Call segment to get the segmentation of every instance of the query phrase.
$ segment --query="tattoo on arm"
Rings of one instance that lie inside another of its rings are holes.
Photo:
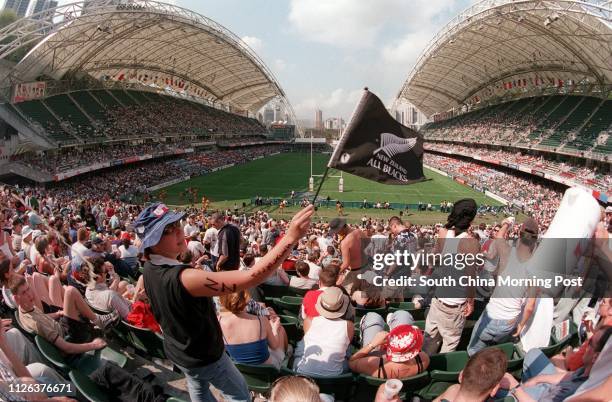
[[[207,283],[205,283],[205,287],[206,287],[214,291],[219,291],[219,287],[217,285],[220,283],[209,277],[206,278]]]
[[[237,286],[234,282],[234,284],[227,284],[223,282],[218,282],[213,279],[209,277],[206,278],[207,283],[205,283],[205,287],[206,287],[216,292],[222,292],[235,293],[237,290]]]
[[[252,278],[259,278],[267,274],[274,268],[280,264],[284,258],[286,254],[293,246],[290,242],[280,252],[275,259],[265,266],[253,272],[251,275]]]

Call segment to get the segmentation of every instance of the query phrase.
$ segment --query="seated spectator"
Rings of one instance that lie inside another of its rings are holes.
[[[48,275],[52,275],[58,270],[65,281],[67,274],[70,261],[64,258],[55,258],[52,246],[48,236],[39,236],[35,242],[35,246],[37,253],[33,262],[38,272]]]
[[[320,260],[320,267],[325,267],[330,263],[331,263],[334,258],[336,258],[336,251],[334,247],[330,245],[328,246],[327,246],[325,251],[321,259]]]
[[[126,232],[121,235],[121,245],[117,248],[120,254],[120,258],[132,269],[138,267],[138,248],[133,245],[129,234]]]
[[[580,347],[574,350],[574,347],[568,346],[562,353],[552,357],[551,362],[557,367],[564,370],[574,371],[583,366],[583,358],[587,348],[588,348],[588,342],[583,342]],[[587,340],[591,337],[596,330],[607,326],[612,326],[612,298],[602,298],[599,303],[598,313],[600,318],[595,328],[587,328]],[[588,325],[592,325],[592,321],[584,321]]]
[[[290,282],[289,276],[280,265],[263,283],[267,285],[278,286],[288,286]]]
[[[386,301],[382,296],[379,288],[370,284],[364,279],[358,279],[352,290],[353,292],[351,296],[352,301],[355,303],[355,307],[366,309],[369,308],[377,308],[386,306]]]
[[[83,272],[88,284],[85,296],[90,305],[101,311],[117,311],[122,319],[126,319],[131,310],[132,301],[138,299],[144,298],[144,287],[142,278],[134,289],[130,291],[126,282],[120,280],[120,278],[114,271],[112,264],[100,258],[96,258],[91,261],[89,266],[82,268]],[[110,285],[107,284],[107,277],[110,277]]]
[[[40,355],[35,346],[16,328],[10,328],[11,323],[11,319],[3,319],[0,325],[0,380],[4,383],[15,383],[19,380],[26,378],[36,380],[33,382],[48,384],[57,384],[64,383],[67,381],[53,369],[44,364],[45,360]],[[0,390],[0,397],[3,396]],[[14,400],[10,398],[5,400]]]
[[[269,402],[320,402],[327,401],[328,396],[324,394],[320,394],[318,385],[312,379],[301,376],[286,376],[278,378],[273,384],[270,393]]]
[[[435,402],[458,402],[462,401],[477,402],[484,402],[495,396],[497,392],[502,386],[509,388],[509,381],[514,378],[509,374],[505,373],[507,368],[507,358],[504,352],[497,348],[488,348],[480,351],[471,356],[466,365],[459,375],[459,384],[450,386],[442,395],[435,399]]]
[[[561,401],[573,395],[576,391],[588,378],[592,367],[612,333],[612,327],[604,327],[596,332],[589,340],[588,345],[583,357],[583,367],[573,371],[558,370],[539,349],[531,349],[524,358],[521,386],[515,379],[511,386],[511,394],[520,402],[543,401]]]
[[[321,271],[319,278],[319,289],[308,291],[304,296],[301,309],[301,317],[305,320],[317,317],[319,314],[316,308],[316,304],[321,293],[329,287],[335,286],[339,273],[339,267],[336,265],[331,265]]]
[[[612,377],[610,374],[610,363],[612,360],[612,339],[609,338],[592,367],[589,374],[589,378],[576,390],[575,394],[566,400],[566,402],[607,402],[612,392]]]
[[[365,315],[360,322],[362,338],[362,348],[350,357],[349,365],[353,372],[386,379],[391,378],[404,378],[413,376],[426,370],[429,365],[429,358],[427,354],[421,351],[423,343],[423,335],[420,329],[412,325],[414,321],[409,312],[400,310],[389,314],[387,318],[390,332],[384,331],[384,320],[379,314],[371,312]]]
[[[333,376],[342,374],[348,371],[347,351],[354,334],[354,323],[346,318],[353,312],[349,297],[338,287],[327,287],[320,295],[315,306],[319,316],[304,322],[304,339],[298,343],[295,351],[294,370],[302,374],[320,376]]]
[[[255,265],[255,258],[254,254],[250,253],[246,253],[241,259],[241,263],[240,270],[247,270],[251,268]]]
[[[198,236],[198,232],[192,232],[192,235],[188,237],[187,249],[192,253],[194,261],[199,259],[202,255],[206,254],[206,250],[204,246],[200,240],[199,242]],[[184,230],[187,231],[187,229]]]
[[[269,317],[249,314],[245,311],[249,298],[245,290],[236,293],[220,296],[220,300],[222,308],[218,316],[221,327],[226,348],[232,359],[238,363],[253,364],[271,364],[279,368],[284,358],[287,345],[287,335],[282,327],[278,316]]]
[[[318,263],[320,256],[320,252],[318,248],[309,252],[308,256],[308,260],[307,262],[310,268],[309,274],[309,278],[315,280],[315,281],[319,279],[319,274],[322,268]]]
[[[34,305],[35,298],[34,293],[23,277],[19,276],[13,276],[10,281],[10,288],[18,308],[19,319],[26,330],[31,331],[44,338],[67,354],[77,354],[106,347],[106,342],[100,338],[93,339],[89,323],[81,320],[81,315],[96,325],[102,330],[118,321],[119,316],[116,312],[106,315],[98,315],[92,312],[76,289],[72,287],[66,288],[63,311],[49,314],[45,314]]]
[[[313,289],[317,284],[316,280],[309,279],[309,273],[310,269],[309,264],[303,261],[297,261],[295,265],[297,277],[291,275],[290,281],[288,286],[301,289]]]
[[[13,274],[10,259],[5,258],[0,261],[0,284],[2,287],[2,297],[4,302],[9,308],[14,309],[18,309],[11,292],[9,288],[9,282],[10,278]]]

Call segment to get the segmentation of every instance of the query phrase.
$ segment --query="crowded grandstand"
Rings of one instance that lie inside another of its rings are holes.
[[[478,205],[472,198],[445,200],[437,205],[425,194],[398,207],[384,199],[351,199],[350,192],[318,198],[305,188],[289,188],[263,202],[260,188],[250,188],[252,201],[211,199],[191,181],[281,154],[331,154],[334,142],[276,137],[256,115],[271,100],[282,102],[296,121],[285,92],[259,57],[234,34],[210,18],[177,6],[153,1],[94,0],[64,5],[18,20],[0,29],[0,73],[5,77],[0,108],[2,151],[0,158],[0,283],[2,287],[0,338],[0,400],[159,401],[267,400],[272,401],[608,401],[612,384],[612,303],[610,233],[612,229],[612,122],[611,5],[603,1],[481,1],[459,15],[434,37],[403,84],[396,101],[410,101],[430,118],[420,131],[425,140],[423,165],[448,182],[454,181],[492,202]],[[581,284],[559,288],[534,285],[495,286],[497,278],[533,276],[534,264],[551,255],[547,239],[586,238],[562,249],[568,277]],[[458,271],[453,264],[419,263],[408,269],[396,263],[373,269],[376,258],[397,253],[483,255],[483,264],[469,263],[463,272],[480,285],[443,286],[435,283],[442,270]],[[180,205],[165,203],[167,189],[182,186]],[[338,208],[333,219],[317,215],[331,204]],[[411,282],[410,286],[377,286],[382,280]],[[357,204],[352,215],[343,215],[344,201]],[[27,52],[16,64],[8,57],[26,48]],[[249,185],[236,176],[225,187]],[[426,223],[410,224],[415,215],[425,216]],[[162,48],[149,39],[153,36],[167,44]]]

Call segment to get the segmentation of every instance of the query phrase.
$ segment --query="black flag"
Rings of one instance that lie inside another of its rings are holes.
[[[423,138],[418,133],[396,121],[388,112],[381,100],[366,88],[362,97],[349,122],[328,164],[328,168],[335,168],[374,181],[387,184],[408,184],[424,180],[422,163],[423,151]]]

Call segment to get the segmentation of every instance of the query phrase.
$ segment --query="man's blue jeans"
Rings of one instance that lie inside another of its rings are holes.
[[[191,402],[216,402],[217,400],[212,394],[209,388],[211,384],[219,391],[224,401],[250,401],[251,399],[247,384],[244,378],[235,366],[225,351],[219,360],[208,365],[195,368],[187,368],[179,367],[186,376]]]
[[[556,374],[557,370],[548,357],[539,349],[532,349],[524,356],[522,379],[521,383],[524,383],[530,379],[539,375],[547,375]],[[531,396],[534,400],[538,400],[550,389],[551,385],[547,383],[541,383],[530,387],[523,387],[524,391]]]
[[[470,356],[487,347],[503,343],[509,341],[514,330],[518,320],[498,320],[490,318],[486,310],[481,315],[473,330],[467,351]]]

